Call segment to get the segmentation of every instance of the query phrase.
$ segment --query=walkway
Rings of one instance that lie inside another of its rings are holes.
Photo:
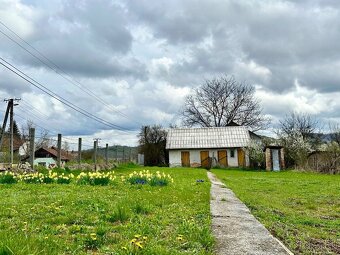
[[[208,176],[212,184],[211,189],[211,196],[210,205],[212,217],[212,227],[216,240],[216,254],[221,255],[243,254],[266,255],[283,255],[292,254],[281,242],[272,236],[269,232],[250,212],[246,205],[239,200],[232,191],[217,179],[215,175],[208,171]]]

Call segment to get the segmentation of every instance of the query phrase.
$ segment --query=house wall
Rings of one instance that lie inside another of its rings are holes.
[[[200,166],[201,164],[200,152],[203,151],[209,151],[209,157],[213,157],[213,166],[214,164],[215,166],[218,161],[218,151],[224,149],[194,149],[190,150],[169,150],[169,166],[172,167],[176,167],[181,166],[181,151],[189,151],[190,153],[190,165],[193,166]],[[238,167],[238,159],[237,148],[233,149],[229,148],[225,150],[227,150],[227,154],[228,166],[233,167]],[[249,158],[246,152],[246,165],[249,166]],[[234,150],[234,157],[231,157],[231,150]]]
[[[53,168],[57,166],[57,163],[55,159],[50,157],[46,158],[35,158],[34,161],[34,165],[43,165],[47,168]],[[66,162],[65,161],[61,161],[61,167],[64,167]]]
[[[46,167],[48,168],[52,163],[52,165],[56,165],[56,161],[52,158],[35,158],[34,161],[34,165],[45,164],[45,168]]]

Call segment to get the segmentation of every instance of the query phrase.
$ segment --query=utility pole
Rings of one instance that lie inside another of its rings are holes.
[[[2,141],[6,126],[8,117],[8,112],[10,116],[10,164],[12,168],[13,160],[13,154],[14,148],[13,144],[14,136],[14,106],[17,106],[18,104],[13,102],[17,101],[15,102],[22,100],[19,98],[12,98],[10,99],[6,99],[3,101],[8,102],[7,109],[6,111],[2,129],[1,132],[0,142],[0,146],[2,145]]]
[[[8,117],[11,107],[11,105],[9,101],[7,107],[6,112],[4,118],[4,119],[0,135],[0,148],[2,145],[3,138],[5,131]]]

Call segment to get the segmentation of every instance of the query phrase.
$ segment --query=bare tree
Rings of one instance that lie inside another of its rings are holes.
[[[288,115],[286,115],[284,119],[280,121],[280,123],[279,132],[284,136],[289,136],[293,134],[298,133],[302,136],[304,140],[309,139],[314,137],[318,131],[319,122],[312,116],[310,114],[302,113],[297,113],[293,112]]]
[[[49,133],[47,130],[43,129],[41,129],[40,132],[36,133],[35,146],[36,150],[37,149],[44,147],[48,147],[52,145],[52,143],[53,143],[51,138],[49,138]],[[30,128],[35,128],[36,125],[35,125],[33,121],[29,120],[27,120],[27,123],[23,125],[22,124],[21,132],[22,138],[25,142],[26,140],[26,145],[22,146],[23,149],[25,154],[28,155],[29,153],[29,145],[28,147],[29,139],[29,132]]]
[[[240,125],[248,126],[251,130],[256,131],[265,128],[269,123],[269,119],[264,116],[258,100],[254,96],[255,90],[254,86],[238,82],[231,76],[222,76],[222,77],[210,80],[206,80],[205,83],[195,90],[192,95],[187,96],[182,112],[182,118],[184,126],[219,127],[226,126],[233,122],[234,122]]]
[[[306,168],[307,160],[308,156],[311,151],[317,150],[321,143],[320,123],[313,117],[309,114],[303,113],[297,113],[293,112],[283,118],[280,122],[279,128],[277,132],[281,144],[286,148],[286,152],[285,157],[287,166],[293,166],[301,168]]]
[[[337,123],[329,123],[330,137],[331,141],[334,142],[336,142],[340,147],[340,125]]]

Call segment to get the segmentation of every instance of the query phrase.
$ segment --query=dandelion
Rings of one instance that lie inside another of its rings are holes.
[[[136,242],[135,245],[140,248],[142,249],[143,247],[142,242]]]
[[[181,235],[179,234],[176,239],[178,240],[176,241],[183,241],[183,235]]]
[[[97,237],[96,233],[91,233],[90,236],[91,239],[95,241],[96,239],[97,241]]]

